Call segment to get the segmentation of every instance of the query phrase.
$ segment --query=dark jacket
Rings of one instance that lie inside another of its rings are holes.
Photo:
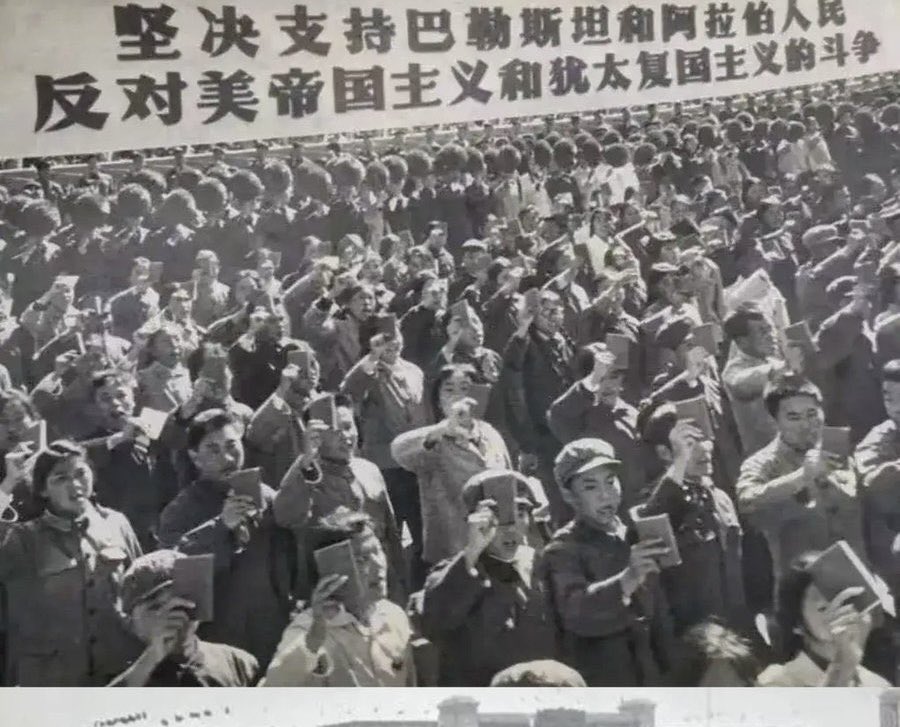
[[[122,514],[103,508],[92,508],[88,512],[82,529],[47,513],[31,521],[17,524],[0,531],[0,578],[5,594],[6,612],[2,630],[6,632],[7,646],[4,684],[23,686],[103,686],[124,669],[142,650],[138,640],[128,632],[115,607],[118,581],[131,562],[142,553],[132,529]]]
[[[439,648],[439,686],[488,686],[496,673],[514,664],[534,660],[555,658],[555,643],[552,622],[546,610],[546,601],[534,567],[535,552],[524,546],[515,564],[504,563],[483,555],[473,573],[468,570],[462,554],[438,564],[429,574],[425,586],[422,613],[422,632]]]
[[[545,336],[532,327],[526,337],[513,337],[508,344],[503,357],[504,368],[500,383],[503,387],[507,421],[523,452],[536,453],[559,448],[547,422],[547,412],[551,404],[575,382],[571,366],[574,352],[571,342],[561,335],[552,339]]]
[[[548,422],[551,430],[560,443],[564,444],[585,437],[599,438],[611,443],[619,460],[624,463],[619,474],[623,492],[622,506],[627,509],[640,501],[647,488],[644,463],[644,451],[637,425],[637,410],[621,399],[612,407],[595,400],[594,394],[587,390],[583,382],[577,382],[552,403],[548,411]]]
[[[212,553],[215,557],[214,603],[215,619],[201,626],[200,637],[242,648],[253,655],[263,669],[268,665],[288,620],[293,603],[293,589],[296,566],[296,550],[291,532],[275,525],[271,507],[275,493],[265,485],[263,491],[265,507],[258,524],[248,526],[249,540],[244,544],[221,521],[221,511],[229,489],[223,484],[200,480],[193,483],[179,494],[161,513],[158,538],[162,547],[174,547],[188,555]]]
[[[741,543],[742,532],[735,507],[730,497],[708,481],[700,483],[677,483],[668,478],[663,478],[645,505],[638,509],[641,516],[666,514],[672,524],[682,561],[681,565],[665,569],[660,576],[670,605],[675,632],[680,633],[708,619],[717,619],[738,630],[747,630],[749,622],[743,591]]]
[[[559,636],[562,660],[581,674],[589,686],[648,686],[659,682],[662,673],[667,669],[672,647],[671,626],[663,592],[652,576],[626,603],[621,584],[621,575],[629,564],[630,544],[624,533],[616,534],[606,532],[573,520],[555,534],[543,553],[543,576]]]

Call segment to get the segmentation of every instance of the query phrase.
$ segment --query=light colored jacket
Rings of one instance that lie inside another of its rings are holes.
[[[484,421],[476,421],[473,440],[464,442],[446,437],[432,447],[426,447],[425,442],[436,426],[423,427],[398,436],[391,445],[392,456],[400,466],[414,473],[418,476],[422,510],[424,536],[423,561],[432,564],[453,557],[466,545],[468,512],[462,496],[463,488],[470,477],[487,469],[510,469],[512,465],[504,440],[494,427]]]

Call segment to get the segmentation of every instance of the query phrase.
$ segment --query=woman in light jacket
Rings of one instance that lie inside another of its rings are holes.
[[[116,608],[117,582],[129,565],[142,551],[131,526],[122,514],[93,504],[93,470],[82,447],[66,440],[55,441],[36,458],[32,480],[34,492],[44,505],[42,514],[31,521],[0,525],[0,583],[5,591],[6,607],[2,628],[6,636],[6,660],[3,684],[22,686],[104,686],[142,652],[139,642],[127,631]],[[8,454],[6,475],[0,494],[11,491],[10,482],[25,477],[25,451]]]
[[[873,625],[873,616],[878,610],[860,613],[851,602],[864,590],[849,588],[830,599],[823,595],[814,581],[810,568],[819,554],[811,552],[798,557],[781,583],[778,604],[777,623],[783,657],[788,661],[767,667],[758,677],[758,685],[772,687],[890,687],[886,680],[861,665],[866,644]]]
[[[423,520],[423,561],[430,565],[456,555],[466,544],[468,511],[463,499],[463,487],[470,477],[487,469],[512,469],[510,457],[503,439],[493,426],[472,416],[472,407],[476,404],[469,396],[475,370],[469,365],[451,365],[443,368],[434,383],[431,394],[433,411],[438,414],[439,423],[416,429],[398,436],[391,445],[391,455],[400,466],[415,473],[418,478]]]

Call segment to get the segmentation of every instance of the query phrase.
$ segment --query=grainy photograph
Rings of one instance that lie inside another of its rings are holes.
[[[272,691],[249,690],[217,692],[214,700],[203,690],[6,690],[10,700],[0,704],[0,721],[12,713],[20,727],[43,727],[50,723],[64,727],[253,727],[261,724],[276,727],[711,727],[716,724],[731,727],[842,727],[849,721],[867,727],[896,727],[898,695],[881,689],[793,690],[699,689],[690,690],[659,688],[623,689],[471,689],[359,690],[310,688]]]
[[[539,2],[204,0],[0,0],[0,579],[0,685],[49,687],[892,687],[900,678],[896,593],[900,583],[900,47],[900,1],[798,0]],[[690,717],[634,695],[572,707],[573,696],[489,696],[446,702],[411,689],[380,701],[387,724],[466,727],[477,724],[648,727],[691,724]],[[249,726],[245,703],[318,711],[318,723],[272,711],[272,724],[377,724],[372,698],[309,696],[214,701],[220,727]],[[878,691],[810,698],[766,725],[826,725],[852,699],[879,719]],[[762,726],[745,699],[682,694],[698,720]],[[133,693],[137,727],[192,727],[176,702]],[[98,713],[121,697],[58,694]],[[880,724],[897,727],[896,705],[887,696]]]

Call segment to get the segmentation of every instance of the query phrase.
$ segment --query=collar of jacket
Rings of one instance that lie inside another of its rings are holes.
[[[795,462],[797,467],[801,465],[806,455],[806,452],[800,452],[785,443],[779,433],[774,440],[774,453],[777,458],[789,462],[787,463]]]
[[[575,538],[579,540],[592,542],[597,541],[598,537],[616,540],[626,540],[627,534],[627,528],[623,521],[617,517],[614,531],[602,528],[596,524],[579,519],[574,521],[572,528],[572,533]]]
[[[530,588],[532,584],[533,569],[535,556],[535,550],[528,546],[523,545],[518,548],[512,562],[501,561],[487,554],[482,555],[479,561],[480,569],[484,571],[487,576],[491,576],[493,572],[511,569],[526,587]]]
[[[320,459],[320,466],[323,476],[328,475],[345,478],[354,479],[355,475],[352,469],[350,461],[343,461],[322,457]]]
[[[200,640],[195,634],[183,647],[179,653],[171,653],[167,656],[167,660],[180,667],[200,667],[204,662],[203,653],[200,647]]]
[[[76,531],[82,533],[86,532],[90,524],[89,510],[84,514],[74,519],[61,516],[51,512],[48,508],[41,516],[42,524],[49,528],[57,531],[66,533]]]

